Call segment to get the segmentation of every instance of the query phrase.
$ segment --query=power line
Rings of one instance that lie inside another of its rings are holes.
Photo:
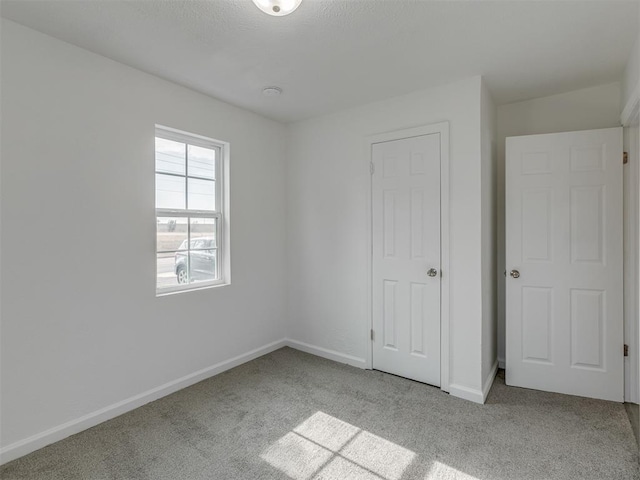
[[[161,151],[156,151],[156,155],[160,154],[183,160],[187,158],[190,162],[201,163],[209,165],[210,163],[208,160],[201,160],[193,159],[188,156],[179,155]],[[215,162],[215,158],[210,162],[212,163]]]

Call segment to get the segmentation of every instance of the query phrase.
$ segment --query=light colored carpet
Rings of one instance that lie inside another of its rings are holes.
[[[640,479],[637,448],[623,404],[505,387],[503,378],[498,376],[485,406],[453,398],[435,388],[379,372],[365,371],[284,348],[7,464],[0,471],[1,479],[96,480],[100,479],[191,480],[283,479],[370,480],[523,480],[527,479],[606,480]]]
[[[636,440],[640,448],[640,408],[638,404],[629,403],[625,403],[624,405]]]

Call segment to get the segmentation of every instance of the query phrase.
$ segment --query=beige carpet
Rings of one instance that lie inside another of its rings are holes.
[[[499,375],[484,407],[449,396],[438,389],[379,372],[364,371],[285,348],[150,404],[8,464],[0,469],[0,479],[96,480],[101,479],[196,480],[277,479],[466,480],[518,480],[523,479],[610,480],[640,479],[636,443],[623,405],[614,403],[506,387]]]

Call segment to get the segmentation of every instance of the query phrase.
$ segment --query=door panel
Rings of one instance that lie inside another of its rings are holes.
[[[622,233],[622,128],[508,138],[506,161],[506,261],[507,268],[506,313],[506,383],[510,385],[618,401],[623,399]],[[518,270],[520,277],[511,277],[511,270]]]
[[[551,352],[552,348],[551,335],[551,327],[553,323],[553,289],[542,287],[522,287],[522,335],[523,361],[530,362],[552,364]]]
[[[440,134],[433,134],[374,144],[372,151],[372,162],[375,168],[372,178],[373,314],[374,337],[373,344],[373,368],[439,386],[440,380]],[[431,267],[437,271],[431,278],[427,273]]]

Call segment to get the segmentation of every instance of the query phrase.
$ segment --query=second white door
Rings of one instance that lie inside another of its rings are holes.
[[[440,235],[440,133],[432,134],[374,144],[372,152],[373,173],[372,177],[373,317],[373,368],[436,386],[440,386],[440,308],[441,286],[440,259],[441,254]]]
[[[623,325],[622,294],[623,290],[622,155],[622,128],[605,129],[507,138],[506,145],[506,258],[507,263],[506,308],[506,381],[508,385],[617,401],[623,401]]]

